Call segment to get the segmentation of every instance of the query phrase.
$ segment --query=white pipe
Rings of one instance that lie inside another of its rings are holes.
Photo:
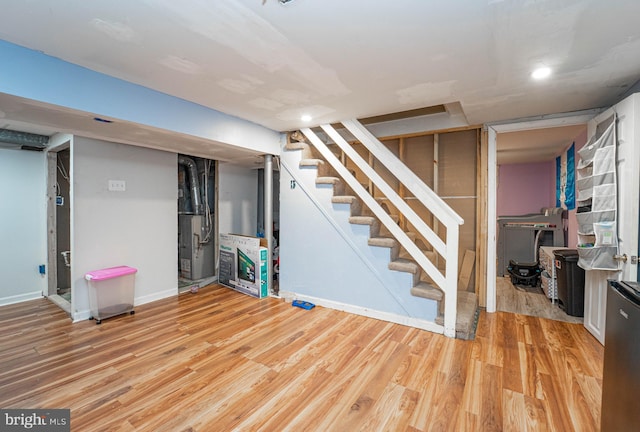
[[[268,287],[271,289],[273,282],[273,261],[272,257],[273,237],[273,174],[272,155],[265,155],[264,160],[264,229],[265,237],[267,240],[267,275]]]

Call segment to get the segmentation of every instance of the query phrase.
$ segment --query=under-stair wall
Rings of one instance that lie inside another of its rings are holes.
[[[281,295],[310,300],[322,305],[443,333],[442,326],[434,323],[438,313],[438,302],[430,299],[412,296],[410,290],[414,281],[411,273],[389,270],[391,248],[369,246],[370,226],[349,223],[352,207],[347,203],[332,203],[335,187],[330,184],[316,184],[318,170],[315,166],[299,167],[303,155],[301,150],[285,150],[281,153],[280,190],[280,277]]]

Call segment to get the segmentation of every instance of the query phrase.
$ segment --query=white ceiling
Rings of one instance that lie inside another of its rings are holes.
[[[396,112],[440,104],[459,103],[469,124],[475,124],[610,106],[619,100],[640,78],[640,0],[400,0],[379,3],[369,0],[294,0],[283,6],[276,0],[137,0],[88,1],[84,0],[3,0],[0,18],[0,39],[43,52],[49,55],[282,131],[293,130],[306,125],[299,119],[302,114],[313,115],[311,125]],[[532,69],[543,64],[553,69],[551,78],[538,83],[529,78]],[[12,121],[10,110],[4,117]],[[0,111],[5,111],[0,98]]]
[[[553,160],[564,150],[570,146],[582,133],[586,140],[586,124],[576,125],[511,132],[506,132],[498,134],[497,139],[497,160],[498,164],[532,163]]]

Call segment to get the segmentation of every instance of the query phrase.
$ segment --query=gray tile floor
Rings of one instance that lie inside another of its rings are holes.
[[[511,284],[509,277],[498,277],[496,289],[497,299],[497,310],[551,319],[561,321],[575,323],[582,323],[584,318],[570,316],[560,309],[557,303],[552,304],[550,299],[545,295],[540,287],[529,287],[525,288],[515,287]]]

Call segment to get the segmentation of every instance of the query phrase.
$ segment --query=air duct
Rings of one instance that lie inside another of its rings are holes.
[[[198,215],[202,215],[202,207],[200,195],[200,189],[198,179],[198,175],[196,163],[190,158],[178,154],[178,163],[186,167],[189,175],[189,179],[191,190],[191,201],[194,214]]]
[[[0,147],[11,148],[18,147],[29,150],[41,150],[45,149],[49,140],[48,136],[0,128]]]

